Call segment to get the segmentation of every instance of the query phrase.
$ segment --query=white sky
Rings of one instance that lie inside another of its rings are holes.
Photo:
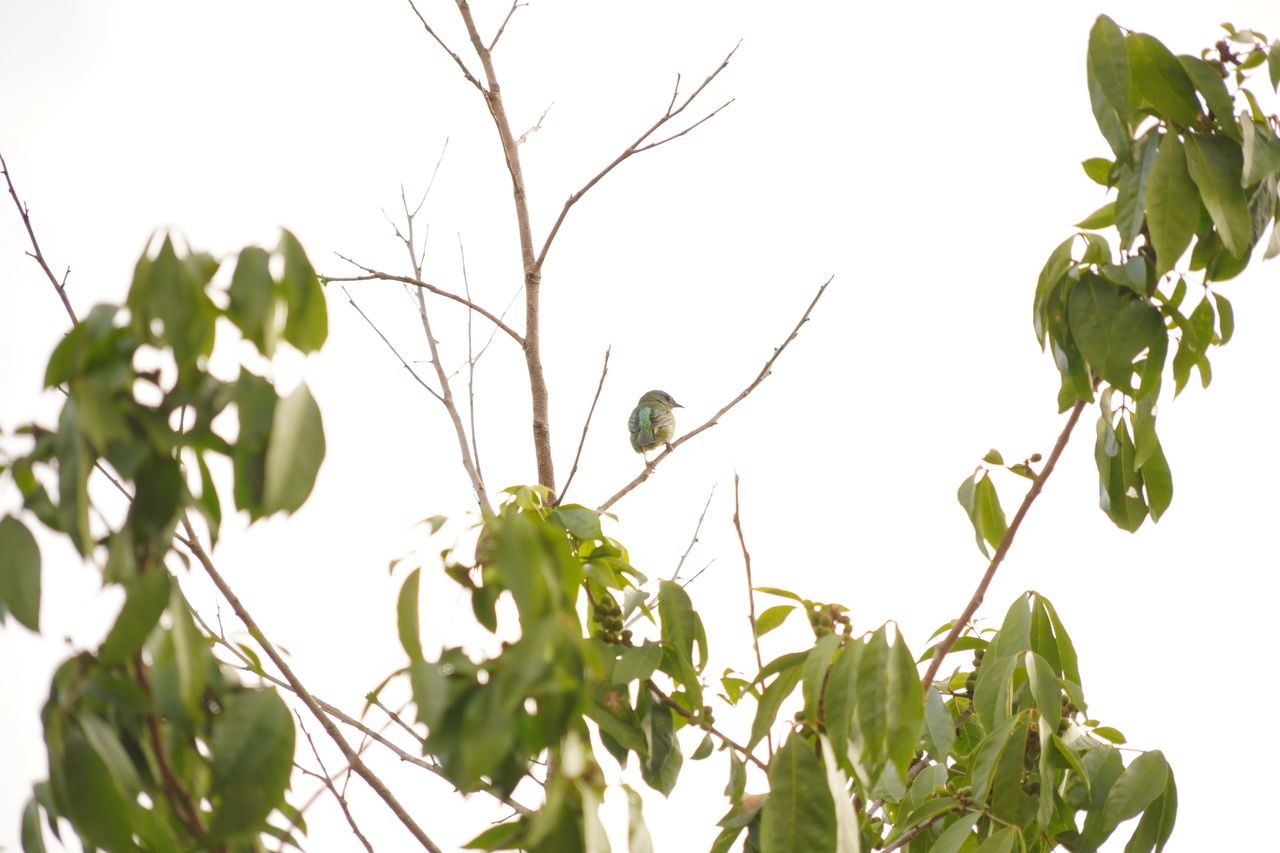
[[[954,490],[991,445],[1013,458],[1048,451],[1060,428],[1053,363],[1036,348],[1029,319],[1034,278],[1049,251],[1104,199],[1077,163],[1108,153],[1089,112],[1083,69],[1088,28],[1099,11],[1192,54],[1218,38],[1223,19],[1280,36],[1280,9],[1273,2],[901,5],[652,1],[641,5],[576,1],[523,7],[505,34],[497,62],[517,134],[552,109],[523,150],[538,234],[565,198],[659,115],[677,72],[699,82],[740,38],[743,46],[704,104],[738,101],[695,134],[624,164],[572,212],[544,273],[544,335],[558,476],[565,478],[607,345],[611,368],[570,499],[595,506],[640,470],[621,427],[640,392],[662,387],[683,403],[682,429],[702,422],[753,377],[828,275],[836,281],[771,378],[717,427],[681,448],[646,485],[617,504],[615,532],[650,575],[671,573],[713,484],[716,493],[688,567],[712,566],[689,588],[714,644],[709,676],[751,666],[741,562],[731,526],[733,470],[739,471],[756,581],[848,605],[860,630],[896,618],[914,649],[964,605],[984,566]],[[484,107],[401,2],[0,2],[0,144],[55,270],[71,266],[70,295],[78,309],[124,297],[134,260],[154,227],[180,228],[194,245],[222,254],[293,228],[323,273],[345,273],[334,252],[404,272],[403,254],[380,211],[423,189],[447,137],[449,151],[419,224],[430,223],[429,278],[459,290],[458,234],[476,299],[500,311],[520,283],[507,181]],[[1034,587],[1055,602],[1077,645],[1092,713],[1142,748],[1163,748],[1177,773],[1181,807],[1171,853],[1241,845],[1258,824],[1225,815],[1222,793],[1230,785],[1232,816],[1270,813],[1257,733],[1280,692],[1266,667],[1277,590],[1274,354],[1270,338],[1280,264],[1256,266],[1221,289],[1236,305],[1237,338],[1213,356],[1215,383],[1164,404],[1159,425],[1175,481],[1175,501],[1160,525],[1126,535],[1098,511],[1091,414],[1086,416],[979,613],[996,624],[1015,595]],[[402,370],[334,286],[329,347],[300,367],[323,407],[330,451],[312,502],[292,520],[229,528],[215,559],[269,634],[293,653],[301,674],[319,695],[358,712],[363,694],[401,664],[387,561],[420,544],[429,573],[439,548],[408,529],[420,517],[468,511],[468,488],[442,411]],[[119,601],[47,536],[43,638],[12,624],[0,631],[0,844],[17,848],[18,813],[31,781],[45,774],[38,713],[52,668],[72,650],[97,646]],[[49,417],[57,400],[40,394],[43,362],[68,325],[57,298],[28,257],[22,228],[7,199],[0,206],[0,428]],[[480,450],[490,489],[534,480],[522,359],[501,337],[479,365]],[[657,850],[705,850],[723,808],[724,757],[687,768],[670,801],[646,797]],[[446,849],[471,838],[493,814],[481,796],[461,810],[444,784],[389,762],[377,763]],[[389,285],[355,284],[351,293],[410,359],[426,358],[420,329],[405,295]],[[424,630],[437,643],[464,630],[454,586],[434,574],[424,589]],[[379,850],[409,849],[410,839],[356,782],[351,799]],[[340,818],[327,804],[312,813],[309,851],[356,849]],[[435,327],[454,363],[466,358],[459,313],[439,307]],[[765,638],[768,658],[809,641],[799,620]],[[218,615],[207,585],[194,576],[183,583],[202,614]],[[452,3],[422,7],[460,47]],[[1011,515],[1023,485],[1010,475],[997,482]],[[506,4],[476,2],[483,15],[500,19]],[[16,489],[2,485],[0,511],[17,505]]]

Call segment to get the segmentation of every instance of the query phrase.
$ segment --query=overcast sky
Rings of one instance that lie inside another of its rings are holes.
[[[678,72],[687,88],[707,75],[740,39],[743,45],[702,105],[734,104],[691,135],[625,163],[572,211],[544,273],[544,345],[558,476],[566,476],[607,346],[611,367],[569,499],[595,506],[641,470],[622,425],[640,393],[660,387],[679,399],[681,430],[704,421],[751,380],[828,276],[834,284],[765,384],[714,428],[679,449],[647,484],[618,503],[613,529],[644,572],[672,572],[713,486],[714,496],[686,569],[710,568],[688,588],[713,640],[711,675],[752,667],[741,562],[731,524],[733,471],[742,477],[742,512],[757,582],[848,605],[859,630],[897,619],[913,650],[963,607],[985,566],[954,490],[993,445],[1013,460],[1049,450],[1060,429],[1053,362],[1037,348],[1030,323],[1033,282],[1047,254],[1105,199],[1078,162],[1108,153],[1089,112],[1084,66],[1088,30],[1099,11],[1186,54],[1212,44],[1224,19],[1280,36],[1275,2],[945,3],[543,2],[518,10],[498,50],[498,69],[516,133],[544,121],[521,148],[539,235],[567,197],[662,113]],[[418,224],[429,229],[426,276],[460,291],[460,241],[475,299],[500,312],[520,285],[507,179],[484,106],[402,2],[0,2],[0,148],[31,211],[44,249],[78,309],[124,298],[134,261],[154,229],[168,227],[221,256],[294,229],[323,273],[349,274],[336,251],[378,268],[408,271],[387,220],[405,191],[421,196],[443,149],[446,153]],[[1265,656],[1273,644],[1277,582],[1274,316],[1280,263],[1256,266],[1220,289],[1235,303],[1237,337],[1213,356],[1214,384],[1164,401],[1159,424],[1176,491],[1162,523],[1124,534],[1099,512],[1089,411],[978,614],[996,625],[1014,596],[1032,587],[1055,602],[1077,645],[1091,713],[1144,749],[1164,749],[1177,775],[1181,805],[1172,853],[1241,845],[1271,804],[1261,719],[1280,697]],[[401,664],[387,561],[419,547],[429,574],[442,542],[424,542],[412,522],[439,512],[464,521],[470,492],[441,408],[413,383],[335,285],[330,287],[331,342],[320,356],[276,365],[284,383],[305,375],[324,411],[330,452],[311,503],[293,519],[229,527],[215,558],[269,635],[288,648],[316,693],[350,709]],[[57,662],[100,641],[121,600],[57,541],[44,536],[43,637],[12,624],[0,630],[0,845],[17,848],[18,813],[32,781],[46,774],[38,713]],[[51,416],[58,399],[39,393],[45,360],[68,326],[59,301],[30,258],[20,221],[6,199],[0,207],[0,429]],[[481,460],[491,489],[535,480],[522,359],[501,337],[480,363],[476,387]],[[725,760],[690,765],[670,801],[646,797],[657,850],[705,850],[721,812]],[[481,801],[459,810],[443,782],[378,765],[422,812],[427,831],[450,849],[482,829],[493,812]],[[349,292],[410,360],[427,357],[412,304],[397,286],[359,283]],[[453,584],[434,576],[424,583],[424,630],[435,643],[470,635]],[[353,800],[379,850],[405,849],[405,833],[353,782]],[[340,817],[325,805],[311,819],[310,851],[354,849]],[[439,305],[436,331],[453,365],[466,360],[464,315]],[[765,638],[768,658],[812,641],[798,620]],[[182,579],[194,605],[211,620],[220,612],[200,577]],[[453,3],[421,8],[461,48]],[[1011,515],[1024,484],[1009,476],[996,482]],[[491,30],[507,5],[477,0]],[[0,512],[18,506],[16,489],[1,482]]]

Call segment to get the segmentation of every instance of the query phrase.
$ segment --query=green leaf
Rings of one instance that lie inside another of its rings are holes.
[[[269,812],[281,804],[291,775],[294,752],[295,731],[289,709],[272,688],[262,688],[236,692],[228,700],[222,713],[215,717],[211,744],[211,791],[214,807],[206,843],[210,845],[238,834],[260,830]]]
[[[286,229],[282,229],[281,239],[277,251],[283,256],[284,262],[282,285],[287,310],[284,328],[284,338],[301,352],[307,353],[320,349],[327,337],[327,310],[324,292],[319,280],[301,245],[293,234]]]
[[[757,711],[752,724],[751,732],[747,747],[749,751],[762,740],[774,723],[781,703],[791,694],[800,681],[803,667],[795,665],[781,671],[777,676],[763,691],[757,705]]]
[[[1186,156],[1189,172],[1228,252],[1234,256],[1242,256],[1249,248],[1252,231],[1252,224],[1241,183],[1243,157],[1240,145],[1222,137],[1191,133],[1186,135]]]
[[[833,800],[829,791],[824,771],[812,748],[801,735],[793,733],[771,761],[769,769],[769,794],[761,813],[761,853],[794,853],[798,851],[834,851],[836,844],[836,825]]]
[[[1075,224],[1075,227],[1092,230],[1100,230],[1112,226],[1116,219],[1116,202],[1112,201],[1105,204],[1096,210],[1081,221]]]
[[[887,757],[896,767],[904,780],[922,736],[924,720],[924,697],[919,675],[910,652],[902,636],[899,632],[888,653],[885,696],[887,727],[886,739]]]
[[[93,546],[93,538],[90,532],[88,519],[89,502],[87,482],[94,458],[82,437],[78,420],[78,406],[72,397],[63,406],[54,443],[58,461],[58,495],[57,518],[58,528],[68,536],[82,556],[88,557]]]
[[[1072,266],[1071,251],[1074,241],[1074,237],[1065,240],[1055,248],[1047,260],[1038,277],[1033,308],[1033,324],[1037,340],[1043,349],[1046,336],[1051,324],[1051,305],[1055,294],[1068,270]]]
[[[594,511],[580,505],[573,504],[558,507],[548,514],[548,519],[562,525],[575,539],[585,542],[592,542],[603,538],[599,514]]]
[[[257,246],[245,247],[240,253],[228,292],[229,302],[226,314],[237,327],[245,338],[256,345],[261,354],[269,359],[273,354],[277,336],[276,321],[276,287],[269,270],[270,254]]]
[[[1112,727],[1104,726],[1098,726],[1093,729],[1093,733],[1112,743],[1118,744],[1122,744],[1126,743],[1126,739],[1120,731]]]
[[[1106,158],[1094,157],[1081,162],[1082,167],[1088,177],[1096,183],[1105,187],[1110,185],[1110,174],[1115,162]]]
[[[280,510],[291,513],[300,508],[312,491],[325,451],[325,436],[319,408],[307,385],[303,383],[275,406],[266,452],[262,503],[264,516]]]
[[[1025,665],[1033,699],[1037,710],[1055,732],[1061,717],[1061,690],[1052,667],[1042,656],[1033,651],[1027,651],[1025,658]]]
[[[1130,71],[1124,35],[1112,19],[1104,15],[1099,15],[1091,29],[1088,43],[1087,68],[1090,90],[1097,88],[1121,121],[1127,123],[1132,115],[1132,106],[1130,102]],[[1099,107],[1095,104],[1095,114]]]
[[[781,625],[796,607],[795,605],[784,605],[771,606],[763,611],[756,620],[755,635],[759,637],[764,635]]]
[[[1240,132],[1234,117],[1234,103],[1222,78],[1208,62],[1193,56],[1179,55],[1177,59],[1192,81],[1195,88],[1202,96],[1212,115],[1216,124],[1226,135],[1239,140]]]
[[[235,385],[234,396],[238,420],[238,435],[232,451],[234,475],[233,495],[236,509],[248,510],[251,520],[264,516],[263,495],[265,475],[265,457],[275,411],[279,403],[274,387],[266,380],[242,368],[239,378]]]
[[[135,475],[135,495],[129,506],[128,521],[135,544],[149,550],[163,549],[171,538],[178,514],[186,502],[185,485],[177,460],[171,456],[152,454],[146,458]]]
[[[928,753],[938,762],[943,762],[950,753],[956,741],[955,722],[948,710],[938,690],[931,685],[925,697],[925,717]]]
[[[1232,306],[1226,297],[1217,293],[1213,294],[1217,310],[1219,329],[1220,344],[1226,344],[1233,335],[1234,327],[1234,316]]]
[[[211,549],[217,543],[222,517],[221,503],[209,468],[202,452],[196,452],[196,458],[201,480],[201,490],[199,506],[208,523]]]
[[[412,664],[425,661],[421,644],[419,618],[419,595],[420,569],[415,569],[407,576],[400,590],[397,606],[397,623],[400,642]]]
[[[1193,83],[1179,61],[1161,42],[1148,34],[1134,33],[1125,40],[1126,51],[1134,87],[1151,106],[1163,117],[1184,126],[1192,126],[1202,114]]]
[[[1269,126],[1242,118],[1243,129],[1242,164],[1242,174],[1240,182],[1243,187],[1249,187],[1280,171],[1280,140],[1276,139]]]
[[[1182,144],[1175,133],[1167,133],[1162,138],[1149,176],[1146,203],[1146,212],[1152,244],[1157,256],[1157,278],[1172,268],[1187,248],[1199,222],[1200,198],[1196,186],[1188,172]]]
[[[1176,786],[1171,772],[1167,784],[1162,794],[1147,807],[1138,825],[1125,849],[1125,853],[1148,853],[1153,849],[1161,852],[1172,832],[1176,816],[1177,802]]]
[[[62,733],[60,748],[56,749],[50,744],[50,774],[55,796],[63,815],[70,819],[79,834],[91,844],[114,853],[121,851],[128,853],[139,850],[132,840],[132,831],[129,820],[131,801],[128,795],[119,788],[103,757],[95,750],[78,724],[69,723],[59,728]]]
[[[667,796],[671,793],[677,781],[682,762],[682,754],[675,736],[673,711],[664,704],[655,701],[649,704],[640,722],[647,747],[647,755],[641,756],[641,776],[649,786]]]
[[[1134,759],[1110,788],[1103,806],[1103,836],[1110,834],[1121,822],[1137,815],[1163,793],[1170,778],[1170,769],[1162,753],[1158,750],[1146,752]]]
[[[959,815],[954,821],[947,825],[934,843],[928,847],[928,853],[957,853],[970,837],[974,826],[983,815],[979,812],[974,811]]]
[[[198,719],[210,670],[208,647],[204,637],[197,628],[191,615],[190,607],[177,584],[171,584],[169,612],[172,624],[169,633],[173,646],[177,680],[177,697],[189,721]]]
[[[1018,828],[1010,826],[992,834],[989,838],[974,848],[973,853],[1010,853],[1019,839]]]
[[[1095,458],[1100,478],[1100,506],[1119,528],[1130,532],[1137,531],[1147,516],[1147,507],[1142,496],[1142,475],[1134,466],[1135,449],[1124,421],[1120,421],[1118,429],[1111,428],[1108,416],[1104,414],[1098,422],[1098,438],[1095,447]]]
[[[20,836],[23,853],[46,853],[46,848],[43,839],[36,799],[33,795],[27,801],[22,812]]]
[[[975,531],[975,536],[978,546],[984,555],[990,556],[985,544],[989,543],[993,547],[998,548],[1007,529],[1007,523],[994,486],[987,472],[983,471],[980,479],[976,479],[976,474],[963,481],[957,492],[957,499],[968,514]]]
[[[1151,454],[1142,466],[1141,471],[1147,499],[1149,512],[1153,522],[1158,521],[1170,504],[1173,492],[1171,473],[1158,438]]]
[[[1085,273],[1072,289],[1069,300],[1068,314],[1071,333],[1081,353],[1095,372],[1112,385],[1131,394],[1140,394],[1133,387],[1134,360],[1143,349],[1159,350],[1162,365],[1166,333],[1159,311],[1142,299],[1122,298],[1114,287],[1096,275]],[[1144,380],[1142,392],[1153,391]]]
[[[625,684],[635,680],[646,680],[660,664],[662,659],[662,645],[654,642],[646,642],[639,646],[616,648],[618,658],[614,666],[612,678],[615,684]]]
[[[1134,154],[1135,163],[1121,162],[1118,169],[1117,194],[1114,223],[1120,237],[1120,249],[1128,251],[1142,228],[1147,198],[1150,173],[1153,167],[1159,140],[1155,132],[1148,132],[1142,137]]]
[[[1273,86],[1273,90],[1280,90],[1280,38],[1273,41],[1270,45],[1267,55],[1269,78]]]
[[[0,522],[0,621],[3,621],[3,613],[6,609],[24,626],[35,632],[39,632],[39,614],[41,594],[41,557],[37,542],[27,527],[16,517],[6,515]]]
[[[125,602],[111,630],[99,649],[99,659],[107,664],[121,664],[130,661],[141,648],[171,599],[171,576],[161,564],[125,583],[126,593]]]

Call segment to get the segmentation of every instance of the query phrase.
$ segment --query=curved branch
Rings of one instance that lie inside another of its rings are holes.
[[[325,281],[338,282],[379,280],[400,282],[426,290],[461,304],[484,317],[509,336],[519,345],[524,346],[524,338],[507,325],[499,318],[483,307],[468,299],[416,278],[383,272],[366,267],[340,254],[340,258],[365,271],[367,275],[346,277],[324,276]]]
[[[1076,403],[1043,468],[1030,487],[991,560],[988,567],[969,602],[959,617],[955,620],[949,633],[934,649],[933,657],[921,681],[926,690],[932,684],[944,657],[949,653],[971,618],[981,604],[997,569],[1005,557],[1031,505],[1040,493],[1045,482],[1053,471],[1086,404],[1082,399]]]
[[[597,512],[604,512],[619,500],[649,478],[658,465],[681,445],[706,430],[716,425],[721,417],[743,400],[770,375],[773,365],[785,349],[797,336],[802,326],[808,321],[815,306],[833,279],[829,278],[820,287],[799,321],[788,336],[767,361],[755,379],[743,389],[740,393],[705,422],[668,445],[645,469],[630,482],[597,508]]]
[[[732,98],[683,130],[660,140],[645,144],[648,139],[668,122],[680,115],[727,66],[741,43],[740,41],[725,57],[720,64],[679,106],[675,106],[679,93],[679,76],[670,102],[664,114],[610,163],[567,199],[546,237],[535,262],[535,267],[540,270],[545,261],[550,247],[571,208],[593,187],[617,166],[633,155],[662,145],[686,134],[713,117],[732,103]]]

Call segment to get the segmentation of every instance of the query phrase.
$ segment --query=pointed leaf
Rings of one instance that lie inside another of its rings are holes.
[[[1170,777],[1170,769],[1162,753],[1158,751],[1146,752],[1134,759],[1110,788],[1103,806],[1103,830],[1104,836],[1114,830],[1121,822],[1137,815],[1164,792]]]
[[[157,566],[125,583],[126,600],[111,630],[99,650],[99,659],[107,664],[120,664],[130,661],[141,648],[171,599],[171,576],[163,566]]]
[[[1186,136],[1186,156],[1189,172],[1228,252],[1234,256],[1241,256],[1249,249],[1252,225],[1241,183],[1243,156],[1239,145],[1226,138],[1193,133]]]
[[[1182,144],[1175,133],[1168,133],[1162,137],[1149,178],[1146,203],[1146,213],[1152,242],[1157,258],[1157,278],[1172,268],[1187,248],[1199,222],[1200,198],[1196,186],[1188,172]]]
[[[22,624],[33,631],[39,632],[39,614],[41,594],[41,559],[37,542],[26,526],[15,516],[5,516],[0,522],[0,616],[6,609]]]
[[[263,514],[267,515],[280,510],[291,513],[300,508],[312,491],[325,451],[325,436],[319,407],[306,384],[302,383],[287,397],[279,401],[275,407],[266,451],[263,493]]]
[[[793,733],[770,762],[769,773],[770,792],[761,812],[761,853],[794,853],[798,851],[828,851],[836,849],[836,821],[833,802],[828,786],[825,773],[812,748],[801,735]]]
[[[419,595],[420,569],[415,569],[404,581],[399,594],[397,608],[397,623],[400,642],[411,662],[417,663],[425,660],[421,644],[419,620]]]
[[[287,310],[284,328],[284,338],[301,352],[308,353],[319,349],[326,340],[328,329],[325,296],[318,277],[297,238],[286,229],[282,229],[281,239],[277,250],[284,260],[283,278],[281,282]]]
[[[294,752],[295,731],[289,709],[272,688],[262,688],[233,693],[222,713],[215,717],[211,744],[211,793],[214,799],[214,809],[206,844],[238,834],[259,829],[272,809],[281,804],[291,775]]]
[[[1160,115],[1183,126],[1192,126],[1202,114],[1192,81],[1177,59],[1161,42],[1148,34],[1134,33],[1125,40],[1126,52],[1135,89],[1151,104]]]

